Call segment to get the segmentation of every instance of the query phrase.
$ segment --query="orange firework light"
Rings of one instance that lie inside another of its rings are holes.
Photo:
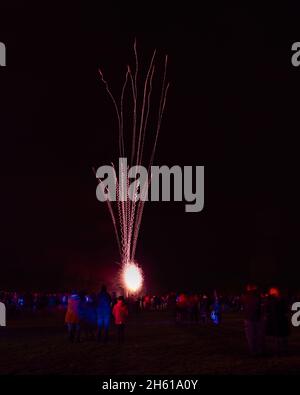
[[[122,271],[122,281],[125,287],[128,292],[133,293],[137,292],[142,288],[143,282],[143,274],[142,270],[136,263],[132,262],[128,262],[123,266]]]

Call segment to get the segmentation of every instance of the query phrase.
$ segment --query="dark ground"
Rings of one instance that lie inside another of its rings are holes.
[[[136,317],[132,317],[127,327],[127,343],[119,347],[115,342],[115,332],[113,327],[111,334],[110,344],[99,344],[93,341],[84,340],[78,344],[69,344],[66,340],[66,333],[63,326],[63,314],[57,314],[50,316],[23,317],[9,322],[7,328],[0,328],[0,374],[95,374],[99,375],[104,374],[110,375],[117,374],[295,374],[300,372],[300,330],[294,329],[291,334],[289,346],[289,355],[282,357],[275,357],[267,356],[258,358],[248,357],[241,317],[237,314],[226,314],[221,327],[214,327],[210,324],[203,326],[194,324],[176,325],[172,323],[169,313],[161,312],[148,312]]]

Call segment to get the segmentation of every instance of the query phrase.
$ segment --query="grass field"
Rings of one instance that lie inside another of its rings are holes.
[[[63,314],[59,313],[52,315],[19,318],[8,323],[6,328],[0,328],[0,374],[81,374],[85,375],[94,374],[100,375],[129,374],[294,374],[300,373],[300,329],[293,329],[289,341],[289,355],[282,357],[267,356],[256,358],[248,356],[243,330],[243,323],[241,317],[237,314],[225,314],[221,327],[215,327],[210,324],[205,326],[196,324],[174,324],[168,312],[148,312],[131,318],[126,329],[126,343],[120,346],[116,344],[115,329],[111,329],[110,340],[108,344],[99,344],[94,341],[83,339],[81,343],[71,344],[66,340],[66,333],[63,322]]]

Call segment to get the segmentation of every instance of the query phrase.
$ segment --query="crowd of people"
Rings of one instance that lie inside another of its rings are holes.
[[[104,285],[99,294],[86,295],[85,293],[77,293],[75,290],[69,295],[65,320],[68,328],[70,342],[78,342],[82,336],[107,342],[111,320],[113,317],[117,331],[117,338],[119,343],[124,341],[125,324],[129,311],[134,314],[138,314],[142,311],[170,311],[173,318],[176,323],[180,323],[193,322],[206,324],[210,317],[215,324],[220,324],[221,313],[222,309],[226,308],[237,309],[236,298],[216,298],[213,300],[204,295],[179,293],[177,294],[172,292],[164,296],[152,295],[154,296],[146,295],[142,297],[129,297],[125,300],[123,296],[117,297],[114,292],[111,296],[107,291]]]
[[[68,299],[68,293],[56,293],[26,292],[24,293],[20,292],[16,292],[0,291],[0,301],[6,305],[6,309],[9,316],[17,315],[25,312],[26,313],[44,311],[50,311],[55,310],[58,308],[64,309],[67,305]]]
[[[107,342],[108,340],[109,330],[112,316],[113,316],[117,330],[117,335],[118,343],[124,343],[125,324],[128,313],[128,309],[123,296],[116,297],[112,298],[105,286],[102,286],[100,293],[94,297],[94,299],[73,291],[69,297],[65,319],[68,329],[69,340],[72,342],[80,342],[82,333],[89,338],[94,338],[99,342]]]
[[[83,339],[94,339],[100,342],[108,342],[110,325],[115,324],[118,343],[123,343],[125,338],[125,324],[129,314],[138,314],[142,311],[170,311],[175,323],[180,324],[190,323],[207,324],[211,322],[216,325],[222,325],[222,314],[227,311],[242,313],[244,318],[244,328],[250,354],[256,356],[264,354],[266,350],[265,341],[267,335],[273,339],[273,352],[277,354],[287,353],[287,341],[289,333],[290,320],[289,315],[289,306],[293,301],[283,297],[279,289],[274,287],[270,288],[266,293],[259,292],[258,287],[250,283],[242,295],[225,296],[218,295],[216,291],[211,295],[185,292],[177,293],[173,292],[163,295],[146,295],[138,297],[130,297],[125,300],[123,296],[117,297],[116,293],[109,294],[105,286],[97,293],[78,292],[74,290],[70,293],[28,293],[22,294],[15,292],[0,292],[0,301],[5,303],[8,315],[28,313],[51,312],[61,310],[65,312],[65,320],[68,330],[68,337],[70,342],[79,342]]]

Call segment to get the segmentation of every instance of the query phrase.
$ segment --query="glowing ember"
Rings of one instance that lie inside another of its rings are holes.
[[[128,291],[133,292],[137,292],[142,287],[143,281],[143,277],[141,268],[139,268],[136,264],[132,262],[128,262],[128,263],[124,265],[122,276],[123,276],[123,281]]]

